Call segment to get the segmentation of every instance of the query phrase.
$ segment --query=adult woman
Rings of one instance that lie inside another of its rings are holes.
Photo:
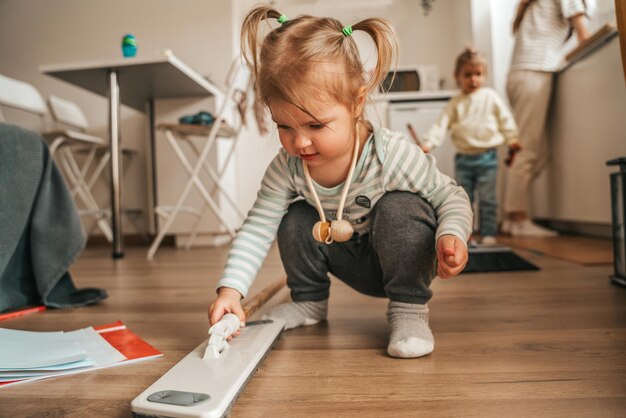
[[[543,168],[547,160],[546,121],[553,81],[553,75],[560,63],[562,56],[561,51],[563,44],[573,31],[580,43],[588,37],[585,21],[585,0],[521,0],[513,26],[515,43],[510,71],[507,83],[507,95],[520,130],[520,141],[522,149],[516,157],[507,173],[507,185],[504,202],[506,218],[502,227],[503,232],[509,232],[514,236],[525,236],[544,237],[557,235],[554,231],[539,227],[529,219],[527,198],[530,184]]]

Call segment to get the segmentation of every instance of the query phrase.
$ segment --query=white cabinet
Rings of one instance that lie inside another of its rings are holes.
[[[557,75],[548,131],[549,161],[545,169],[533,185],[531,195],[532,213],[536,218],[580,223],[611,224],[609,174],[615,170],[605,166],[605,161],[626,155],[626,92],[621,64],[618,38],[614,37],[608,44]]]
[[[405,132],[410,141],[412,139],[406,125],[411,124],[419,136],[423,135],[433,124],[436,120],[449,100],[454,94],[454,92],[447,92],[435,92],[407,93],[402,97],[396,94],[391,98],[392,102],[387,105],[387,122],[390,130]],[[431,153],[436,159],[439,170],[450,177],[454,177],[454,157],[455,151],[448,134],[443,143],[438,147],[434,149]]]

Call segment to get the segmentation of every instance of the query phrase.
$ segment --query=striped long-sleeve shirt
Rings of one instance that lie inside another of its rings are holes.
[[[436,212],[438,223],[436,239],[445,234],[455,235],[465,243],[471,234],[472,212],[467,195],[455,182],[437,169],[435,158],[425,154],[401,133],[382,129],[376,131],[366,142],[355,168],[344,208],[343,219],[349,220],[357,233],[362,234],[369,232],[371,213],[377,202],[388,191],[407,191],[417,193],[429,202]],[[218,283],[218,287],[229,287],[235,289],[245,296],[262,264],[277,233],[278,227],[290,204],[295,200],[303,198],[314,206],[314,199],[307,187],[301,159],[288,155],[285,150],[281,149],[266,171],[256,200],[232,245],[224,272]],[[313,182],[328,220],[336,219],[343,183],[331,188],[323,187]]]

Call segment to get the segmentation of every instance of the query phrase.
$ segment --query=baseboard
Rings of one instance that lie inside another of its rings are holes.
[[[231,237],[225,233],[206,233],[197,235],[191,247],[216,247],[228,244],[232,241]],[[154,236],[148,236],[140,234],[129,234],[124,236],[124,247],[148,247],[154,238]],[[160,247],[168,247],[183,248],[187,241],[189,234],[181,234],[177,235],[167,235],[164,237]],[[92,235],[88,237],[87,247],[105,247],[113,245],[102,235]]]
[[[154,237],[140,234],[129,234],[124,236],[124,246],[135,247],[148,247]],[[89,235],[87,243],[87,247],[104,247],[113,245],[102,235]],[[161,246],[175,247],[175,240],[173,236],[166,236],[163,240]]]
[[[555,230],[561,233],[587,237],[591,238],[612,239],[612,228],[611,224],[597,223],[586,222],[564,221],[548,219],[533,219],[539,224]]]

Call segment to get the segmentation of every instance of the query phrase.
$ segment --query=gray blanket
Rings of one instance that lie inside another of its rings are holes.
[[[95,303],[107,297],[103,289],[76,289],[68,272],[70,266],[84,249],[86,239],[76,209],[62,177],[52,159],[47,146],[38,134],[16,126],[0,123],[0,313],[32,305],[44,305],[57,308],[80,306]]]

